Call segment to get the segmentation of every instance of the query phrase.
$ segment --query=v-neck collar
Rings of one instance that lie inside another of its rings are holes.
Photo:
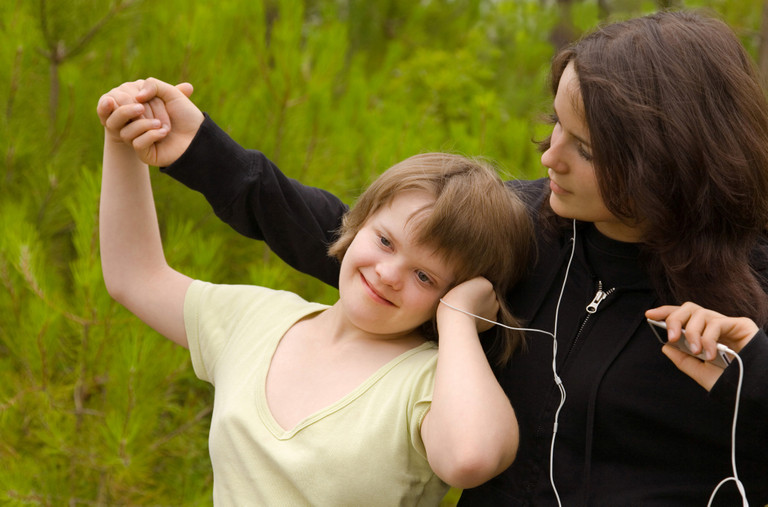
[[[274,418],[268,404],[266,393],[267,379],[272,359],[284,335],[296,322],[287,325],[272,346],[268,354],[263,355],[259,366],[260,374],[257,381],[258,392],[256,398],[256,408],[263,423],[269,432],[278,440],[288,440],[305,428],[342,409],[357,399],[370,389],[383,377],[400,363],[417,353],[434,347],[434,342],[426,342],[402,353],[383,365],[369,377],[354,389],[336,401],[325,407],[320,409],[306,417],[290,429],[283,428]]]

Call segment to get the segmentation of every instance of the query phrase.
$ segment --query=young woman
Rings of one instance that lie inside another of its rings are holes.
[[[520,427],[520,446],[514,464],[487,484],[462,492],[462,505],[705,505],[721,480],[738,474],[751,504],[768,504],[768,338],[763,331],[768,325],[768,244],[765,232],[768,210],[768,109],[754,66],[731,30],[720,21],[692,12],[666,12],[605,26],[557,54],[551,66],[555,116],[552,134],[542,147],[548,179],[512,183],[523,195],[536,224],[536,252],[528,273],[506,296],[511,308],[529,327],[553,333],[555,341],[544,333],[527,332],[527,348],[495,373],[515,409]],[[331,195],[287,179],[258,152],[243,150],[188,102],[189,86],[174,88],[155,80],[135,84],[137,101],[164,103],[173,126],[134,141],[145,157],[190,187],[204,193],[220,217],[245,235],[266,240],[276,252],[300,269],[330,283],[339,269],[324,257],[323,243],[329,241],[346,207]],[[723,369],[658,343],[645,317],[666,321],[671,342],[679,341],[683,327],[693,350],[714,357],[718,343],[738,352],[741,360]],[[737,481],[728,481],[717,490],[714,504],[741,504]],[[744,374],[732,457],[732,429],[740,371]]]
[[[107,119],[100,217],[102,261],[106,286],[114,298],[159,332],[189,350],[196,375],[216,386],[209,449],[214,471],[214,503],[232,505],[437,505],[450,485],[465,488],[483,483],[510,465],[517,450],[518,434],[514,411],[495,378],[479,340],[474,318],[438,304],[440,300],[495,320],[499,312],[506,324],[515,323],[494,290],[506,291],[510,281],[519,278],[526,266],[533,230],[523,205],[489,166],[455,155],[436,153],[414,156],[389,169],[366,191],[345,218],[340,235],[329,251],[340,261],[338,302],[330,307],[304,301],[295,294],[252,286],[227,286],[195,281],[169,267],[165,261],[146,167],[113,127],[127,125],[130,137],[153,125],[133,104],[120,107]],[[520,338],[505,331],[497,333],[496,359],[503,365]],[[439,331],[440,349],[434,344]]]

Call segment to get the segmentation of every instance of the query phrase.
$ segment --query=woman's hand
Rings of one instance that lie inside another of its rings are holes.
[[[125,83],[103,95],[97,104],[97,113],[106,130],[108,139],[124,142],[132,146],[141,160],[149,165],[166,166],[176,161],[188,147],[198,130],[204,118],[202,112],[187,98],[193,93],[193,87],[188,82],[174,86],[153,78]]]
[[[728,317],[690,302],[678,306],[663,306],[646,311],[646,317],[655,320],[662,320],[666,322],[669,342],[674,343],[681,339],[683,328],[685,332],[685,338],[691,351],[696,354],[703,352],[708,360],[714,359],[717,353],[717,344],[721,343],[735,352],[739,352],[755,335],[760,328],[750,319],[745,317]],[[662,349],[663,353],[682,371],[695,380],[706,389],[710,390],[722,373],[722,369],[683,352],[669,345],[665,345]]]

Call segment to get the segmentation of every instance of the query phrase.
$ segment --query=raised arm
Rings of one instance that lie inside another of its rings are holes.
[[[152,193],[147,165],[139,160],[133,147],[124,142],[123,138],[135,139],[134,146],[138,149],[147,147],[166,134],[160,126],[160,121],[149,118],[152,110],[136,103],[113,107],[105,107],[111,98],[104,96],[97,109],[105,129],[105,139],[100,211],[100,240],[103,275],[107,289],[111,296],[153,328],[178,344],[187,347],[187,341],[183,317],[183,301],[191,279],[170,268],[165,260]]]
[[[243,148],[206,116],[196,136],[186,151],[176,162],[161,170],[190,188],[204,195],[220,219],[245,236],[264,241],[284,261],[296,269],[335,287],[338,282],[339,263],[327,255],[327,248],[333,241],[343,215],[349,208],[336,197],[323,190],[306,186],[295,180],[287,177],[261,152]]]
[[[438,306],[437,318],[439,339],[438,360],[432,404],[422,424],[421,433],[430,465],[439,477],[452,486],[462,488],[475,487],[491,479],[510,466],[516,454],[519,442],[519,434],[516,416],[508,398],[495,378],[479,340],[476,323],[474,318],[442,304]],[[451,305],[478,315],[494,316],[499,309],[491,283],[484,278],[478,277],[458,285],[442,298]]]
[[[169,129],[152,131],[153,143],[147,144],[141,142],[137,152],[142,160],[151,165],[167,166],[160,169],[187,186],[203,194],[219,218],[245,236],[266,241],[272,250],[291,266],[332,286],[337,286],[339,265],[336,260],[327,256],[327,248],[333,240],[347,206],[330,193],[304,185],[283,175],[278,168],[261,153],[254,150],[245,150],[220,129],[188,99],[192,92],[192,86],[186,83],[174,86],[154,78],[123,84],[119,97],[107,98],[99,107],[106,115],[120,105],[133,102],[151,105],[156,117]]]

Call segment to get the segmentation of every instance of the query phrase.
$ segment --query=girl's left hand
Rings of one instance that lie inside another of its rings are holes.
[[[496,320],[499,309],[499,304],[492,284],[486,278],[479,276],[459,284],[447,292],[442,299],[450,305],[492,321]],[[478,332],[482,332],[492,328],[493,324],[481,319],[475,319]],[[455,310],[444,305],[439,305],[437,311],[438,321],[442,312],[455,312]]]
[[[685,329],[685,336],[691,351],[697,354],[703,351],[708,359],[714,359],[717,353],[717,344],[721,343],[738,353],[755,335],[760,328],[750,319],[745,317],[728,317],[690,302],[687,302],[680,306],[664,306],[648,310],[645,314],[647,318],[666,321],[668,340],[673,343],[679,340],[683,329]],[[665,345],[662,349],[663,353],[682,371],[695,380],[706,389],[710,390],[722,373],[722,369],[683,352],[669,345]]]

